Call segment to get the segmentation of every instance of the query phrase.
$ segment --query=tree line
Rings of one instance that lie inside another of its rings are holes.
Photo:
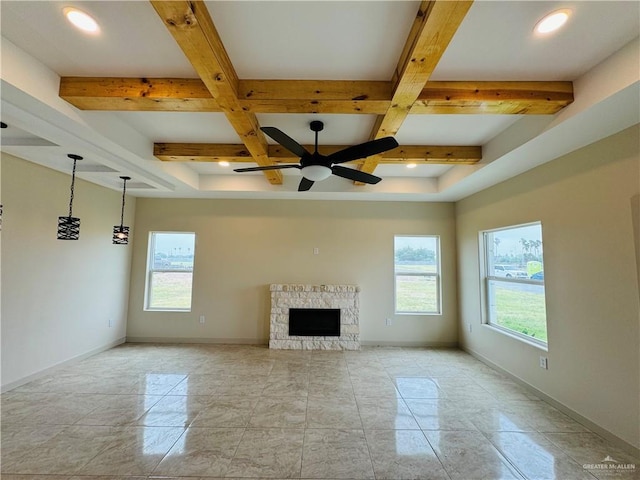
[[[410,246],[405,246],[395,251],[395,260],[397,263],[404,262],[421,262],[427,264],[434,264],[436,260],[435,252],[433,250],[421,247],[417,248],[414,248]]]
[[[494,257],[495,261],[509,263],[515,262],[542,261],[542,246],[543,244],[541,240],[529,240],[522,237],[518,242],[522,248],[522,253],[517,255],[505,253],[501,255],[499,248],[501,242],[499,238],[494,238],[495,249],[494,250]]]

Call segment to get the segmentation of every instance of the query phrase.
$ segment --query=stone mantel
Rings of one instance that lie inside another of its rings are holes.
[[[318,285],[296,284],[271,284],[270,289],[273,293],[274,291],[295,292],[359,292],[361,287],[354,285]]]
[[[275,349],[292,349],[353,350],[360,349],[359,330],[359,286],[353,285],[320,285],[298,284],[270,284],[271,297],[270,338],[269,347]],[[339,308],[341,313],[340,318],[340,337],[306,336],[289,336],[289,308]]]

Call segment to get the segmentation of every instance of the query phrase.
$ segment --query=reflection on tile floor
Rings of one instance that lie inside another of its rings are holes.
[[[257,346],[144,345],[125,344],[1,395],[1,471],[3,480],[89,480],[175,478],[242,478],[495,480],[500,479],[640,479],[640,462],[508,379],[461,351],[440,349],[368,348],[358,352],[279,351]]]

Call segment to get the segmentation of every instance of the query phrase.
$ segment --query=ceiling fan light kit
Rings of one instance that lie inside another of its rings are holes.
[[[315,134],[314,153],[308,152],[303,146],[280,130],[274,127],[260,127],[263,132],[282,146],[300,158],[300,164],[290,164],[263,166],[235,169],[235,172],[247,172],[295,168],[301,171],[302,177],[297,191],[308,191],[315,182],[328,178],[331,174],[351,180],[369,184],[376,184],[383,179],[371,174],[350,168],[343,167],[339,164],[353,161],[382,153],[397,147],[399,143],[392,137],[385,137],[342,149],[329,155],[323,155],[318,152],[318,132],[323,131],[324,125],[322,121],[311,121],[310,128]]]
[[[312,181],[321,181],[329,177],[332,173],[331,168],[320,165],[309,165],[301,169],[302,176]]]

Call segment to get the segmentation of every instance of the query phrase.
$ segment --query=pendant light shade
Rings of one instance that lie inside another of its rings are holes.
[[[123,190],[122,199],[121,216],[121,220],[120,225],[114,226],[113,230],[113,234],[112,243],[119,245],[127,245],[129,238],[129,226],[124,226],[123,221],[125,204],[126,186],[126,182],[132,178],[125,176],[120,177],[123,181]]]
[[[69,216],[58,217],[57,239],[62,240],[79,240],[80,218],[72,217],[72,211],[74,195],[76,165],[77,161],[82,160],[82,156],[71,154],[67,156],[73,160],[72,180],[70,189]]]

